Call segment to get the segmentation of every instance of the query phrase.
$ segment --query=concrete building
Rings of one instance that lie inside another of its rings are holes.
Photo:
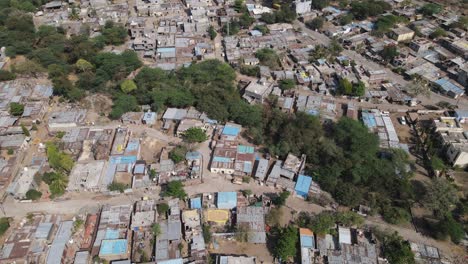
[[[85,110],[71,110],[67,111],[64,111],[54,112],[49,115],[48,124],[48,128],[51,130],[67,129],[68,128],[76,127],[83,124],[85,120],[87,111]]]
[[[311,12],[311,8],[312,0],[296,0],[294,3],[296,11],[296,13],[300,16]]]
[[[102,179],[107,167],[107,162],[103,160],[98,160],[94,161],[88,161],[81,163],[76,163],[71,172],[69,176],[69,180],[67,190],[70,191],[87,191],[94,192],[107,189],[107,185],[103,184]]]
[[[264,84],[252,81],[249,84],[245,89],[243,97],[245,99],[250,103],[258,103],[262,104],[267,97],[268,97],[272,90],[271,86],[267,84]]]
[[[32,166],[30,167],[26,167],[18,173],[18,174],[15,179],[10,185],[8,188],[7,192],[11,195],[16,199],[23,200],[21,199],[26,199],[26,194],[30,189],[34,189],[35,188],[37,184],[34,179],[35,175],[39,172],[40,168],[39,166]]]
[[[316,246],[314,234],[310,229],[304,228],[300,228],[299,231],[300,238],[301,256],[301,263],[304,264],[310,264],[314,263],[314,253]]]
[[[402,42],[411,40],[414,36],[415,32],[412,30],[404,26],[401,26],[403,27],[396,28],[392,30],[389,34],[389,37],[397,41],[398,42]]]

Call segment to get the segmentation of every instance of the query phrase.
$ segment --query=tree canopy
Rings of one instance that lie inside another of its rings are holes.
[[[203,129],[197,127],[193,127],[188,129],[183,133],[183,140],[189,143],[200,143],[205,141],[209,138],[208,137]]]
[[[168,196],[177,198],[181,199],[185,199],[187,195],[183,187],[183,185],[181,181],[172,181],[168,183],[164,192],[164,196]]]

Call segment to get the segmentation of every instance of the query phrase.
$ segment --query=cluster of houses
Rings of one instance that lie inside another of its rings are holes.
[[[270,209],[270,199],[264,195],[245,195],[235,192],[219,192],[217,193],[203,193],[182,201],[177,198],[158,202],[145,198],[132,204],[114,205],[104,205],[95,212],[70,219],[60,215],[51,215],[37,214],[29,216],[13,227],[6,239],[0,254],[0,263],[11,263],[17,261],[25,261],[37,263],[90,263],[98,258],[109,263],[127,264],[136,262],[165,264],[200,263],[208,263],[208,243],[217,244],[217,240],[233,237],[245,243],[258,244],[266,244],[268,226],[264,221]],[[307,228],[299,228],[300,259],[302,264],[315,263],[385,263],[384,259],[380,258],[378,246],[370,232],[358,229],[336,226],[336,232],[320,235]],[[441,257],[437,248],[426,245],[411,242],[411,249],[419,260],[440,260]],[[215,255],[215,263],[233,263],[252,264],[259,263],[255,257],[243,256],[231,256]],[[205,241],[204,233],[211,232],[213,241]]]
[[[46,83],[42,84],[29,80],[21,80],[9,81],[0,83],[0,148],[4,154],[0,160],[0,187],[6,187],[11,180],[11,176],[17,173],[17,170],[14,170],[14,164],[23,158],[20,150],[24,150],[29,143],[30,139],[29,135],[25,134],[24,129],[29,131],[37,120],[42,120],[49,106],[49,99],[52,94],[52,86]],[[11,112],[11,104],[23,109],[17,113]]]

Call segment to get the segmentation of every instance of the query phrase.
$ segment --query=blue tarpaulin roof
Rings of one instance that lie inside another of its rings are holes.
[[[313,248],[314,246],[314,238],[313,236],[305,235],[300,235],[300,239],[301,247],[309,248]]]
[[[126,164],[135,163],[137,159],[137,157],[135,156],[111,156],[109,159],[110,163],[113,164]]]
[[[107,229],[105,235],[105,239],[118,239],[119,237],[119,230],[111,229]]]
[[[251,146],[239,145],[237,148],[238,153],[245,154],[250,154],[254,153],[254,147]]]
[[[377,127],[376,122],[374,115],[371,113],[363,111],[362,114],[362,119],[366,127],[371,128]]]
[[[117,255],[126,254],[127,252],[127,248],[128,244],[126,239],[115,239],[111,240],[103,240],[101,244],[99,255],[99,256],[112,255]]]
[[[222,162],[227,163],[232,162],[231,158],[223,157],[215,156],[214,158],[213,156],[213,161],[216,162]]]
[[[231,209],[236,207],[237,205],[237,193],[235,192],[218,192],[217,197],[217,207],[220,209]]]
[[[195,198],[190,199],[190,204],[191,209],[201,209],[202,207],[201,202],[201,198],[199,197]]]
[[[312,182],[312,178],[309,176],[299,175],[296,183],[295,190],[297,194],[303,196],[307,196],[310,186]]]
[[[199,159],[201,158],[201,154],[199,152],[195,151],[193,152],[187,152],[185,157],[187,161],[188,160],[194,160]]]
[[[239,134],[240,130],[240,129],[241,128],[237,127],[226,125],[223,129],[223,130],[222,134],[224,135],[233,136],[237,136]]]

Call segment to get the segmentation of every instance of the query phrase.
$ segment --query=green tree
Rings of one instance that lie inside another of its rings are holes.
[[[345,15],[340,16],[339,20],[340,24],[340,25],[344,25],[342,26],[352,23],[354,18],[353,14],[350,13]]]
[[[323,27],[325,20],[321,17],[317,17],[311,20],[306,22],[306,25],[313,30],[319,30]]]
[[[13,102],[11,102],[10,105],[9,113],[14,116],[21,116],[23,114],[24,110],[24,105],[19,103]]]
[[[73,159],[67,154],[63,152],[59,151],[58,146],[51,142],[47,142],[46,145],[46,152],[48,159],[49,165],[54,169],[58,171],[62,171],[68,173],[70,172],[74,165]]]
[[[85,72],[92,71],[94,69],[94,65],[87,61],[88,60],[82,59],[80,58],[75,64],[76,69],[80,72]]]
[[[451,214],[447,214],[442,220],[440,220],[434,232],[439,233],[441,234],[438,236],[444,239],[448,236],[451,238],[452,242],[456,243],[456,244],[460,243],[464,236],[465,232],[462,224],[458,223],[453,217]]]
[[[155,177],[156,179],[157,173],[155,169],[154,169],[150,169],[149,173],[149,177],[152,181]]]
[[[14,150],[10,148],[7,150],[7,154],[9,155],[13,155],[14,154]]]
[[[108,190],[111,191],[120,191],[118,192],[122,193],[129,187],[126,184],[122,183],[120,183],[115,181],[113,182],[112,183],[108,185]]]
[[[383,241],[383,255],[390,263],[395,264],[410,264],[415,263],[414,254],[411,250],[409,243],[406,241],[404,241],[396,232],[392,234],[385,237]]]
[[[211,40],[214,40],[216,38],[217,34],[217,33],[213,26],[211,24],[210,27],[208,29],[208,33],[210,37]]]
[[[137,86],[133,80],[126,79],[128,80],[124,80],[120,85],[121,91],[127,94],[137,89]]]
[[[169,207],[167,203],[162,203],[157,205],[157,210],[159,215],[166,215],[169,210]]]
[[[459,199],[456,188],[452,184],[446,180],[442,178],[434,178],[431,183],[426,186],[426,194],[423,201],[424,206],[428,209],[433,211],[435,216],[440,219],[446,216],[450,212],[454,209],[455,205],[458,203]]]
[[[357,19],[362,20],[366,19],[368,17],[376,16],[382,14],[386,11],[387,11],[391,10],[392,6],[388,3],[384,1],[378,0],[360,0],[358,1],[353,1],[351,4],[351,12]]]
[[[353,86],[353,95],[358,96],[364,96],[365,92],[365,86],[364,82],[360,81],[358,83],[354,83]]]
[[[181,181],[172,181],[167,184],[166,189],[164,193],[164,197],[165,196],[173,197],[181,199],[185,199],[187,195],[183,187],[183,185]]]
[[[10,222],[9,218],[5,217],[1,217],[3,218],[0,218],[0,236],[3,236],[7,230],[8,230],[10,226]]]
[[[211,243],[212,237],[211,229],[209,225],[205,224],[204,223],[202,227],[203,237],[206,244],[207,244]]]
[[[30,137],[31,136],[29,131],[25,126],[24,124],[21,124],[21,128],[23,133],[26,137]]]
[[[385,221],[391,224],[398,225],[409,221],[411,217],[409,213],[406,209],[389,205],[386,205],[382,207],[382,215]]]
[[[255,53],[255,55],[259,60],[261,65],[267,66],[271,68],[271,69],[275,69],[279,68],[280,64],[279,57],[274,49],[264,48],[259,50]]]
[[[272,201],[276,206],[280,207],[284,205],[285,205],[286,201],[290,194],[290,192],[288,191],[283,191],[278,195],[274,197]]]
[[[38,74],[46,71],[45,70],[39,63],[31,60],[27,60],[25,61],[14,65],[14,72],[18,74],[23,75],[28,77],[32,77],[37,78]]]
[[[0,70],[0,81],[7,81],[16,79],[16,75],[13,73],[9,71],[4,70]]]
[[[314,0],[316,1],[312,1],[312,8],[317,10],[321,10],[326,7],[329,6],[330,2],[330,0]]]
[[[440,27],[436,28],[430,35],[430,38],[435,39],[442,37],[443,37],[447,36],[447,32],[443,29]]]
[[[121,25],[117,25],[115,24],[111,21],[107,21],[102,31],[102,35],[104,40],[106,44],[111,45],[119,45],[124,44],[127,37],[127,32],[126,28]]]
[[[254,30],[258,30],[259,31],[264,35],[268,34],[270,32],[267,26],[263,25],[256,25],[254,28]]]
[[[26,192],[26,199],[29,200],[37,200],[41,198],[42,194],[41,192],[34,189],[31,189]]]
[[[68,184],[68,179],[65,175],[61,174],[55,174],[59,177],[54,178],[50,184],[49,185],[49,189],[51,193],[51,196],[52,198],[63,195]]]
[[[399,52],[398,51],[397,46],[393,45],[388,45],[384,47],[381,54],[382,58],[387,62],[391,62],[394,58],[398,56]]]
[[[289,90],[294,88],[295,86],[295,81],[292,79],[284,79],[286,80],[281,80],[279,83],[279,85],[280,89],[284,91],[285,90]]]
[[[134,111],[138,111],[139,109],[138,103],[136,98],[134,96],[130,95],[118,95],[116,99],[115,99],[113,103],[112,110],[108,116],[112,119],[119,119],[124,113]]]
[[[208,137],[203,129],[197,127],[193,127],[188,129],[183,133],[183,136],[182,136],[184,140],[185,141],[189,143],[200,143],[205,141],[209,138]]]
[[[339,80],[338,90],[340,94],[352,95],[353,90],[353,86],[351,82],[346,78],[343,78]]]
[[[296,255],[296,246],[298,242],[298,231],[296,227],[294,226],[289,226],[281,230],[280,235],[276,244],[275,249],[274,255],[279,258],[283,261],[287,261],[288,260]]]
[[[316,234],[321,235],[327,234],[329,233],[331,228],[333,228],[336,224],[334,215],[330,212],[324,211],[317,215],[313,216],[311,220],[310,219],[310,224],[308,225],[309,229],[313,230]]]
[[[171,150],[169,154],[169,158],[175,162],[173,163],[178,163],[184,160],[185,160],[185,155],[187,152],[187,148],[183,146],[179,145],[180,146],[176,146],[173,150]]]
[[[442,6],[441,6],[437,4],[432,3],[428,3],[419,9],[419,10],[423,15],[428,16],[432,16],[432,15],[440,13],[442,10]]]
[[[161,228],[159,224],[157,223],[153,223],[151,227],[151,230],[154,236],[156,237],[160,235],[161,233]]]

